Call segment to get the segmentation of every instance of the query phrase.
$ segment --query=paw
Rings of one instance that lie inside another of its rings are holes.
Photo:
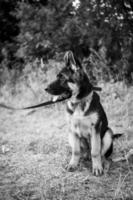
[[[77,169],[77,165],[73,164],[69,164],[66,168],[67,168],[67,171],[72,172],[76,170]]]
[[[103,173],[103,167],[101,165],[97,165],[93,167],[93,174],[96,176],[101,176]]]

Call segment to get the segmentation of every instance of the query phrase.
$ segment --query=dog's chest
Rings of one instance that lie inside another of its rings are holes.
[[[87,112],[88,113],[87,115],[85,114],[87,110],[89,110],[90,103],[86,102],[83,106],[82,104],[73,105],[70,101],[67,106],[68,114],[68,118],[69,126],[72,132],[75,132],[80,137],[88,137],[88,135],[91,135],[92,126],[96,125],[98,121],[98,113],[93,111]]]

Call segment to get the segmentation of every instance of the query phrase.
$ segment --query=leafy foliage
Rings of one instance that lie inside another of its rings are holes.
[[[118,1],[114,0],[89,0],[79,1],[78,5],[75,7],[72,0],[44,0],[46,1],[38,0],[22,0],[16,1],[2,0],[1,15],[1,22],[6,24],[0,31],[0,44],[2,45],[1,56],[1,62],[5,56],[10,64],[14,69],[14,63],[11,64],[12,57],[20,63],[32,61],[37,58],[42,59],[46,61],[50,58],[57,58],[60,53],[70,49],[78,56],[81,61],[89,57],[88,62],[86,60],[86,66],[91,73],[99,74],[99,67],[101,76],[117,80],[126,79],[131,82],[132,81],[133,63],[132,55],[133,45],[133,7],[132,0],[122,0]],[[6,49],[6,55],[3,56],[3,48]]]

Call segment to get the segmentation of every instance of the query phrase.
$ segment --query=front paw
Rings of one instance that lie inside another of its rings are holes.
[[[67,169],[67,171],[72,172],[76,170],[77,169],[77,165],[75,164],[70,164],[66,167]]]
[[[96,176],[101,176],[103,173],[103,168],[101,164],[96,164],[98,165],[93,166],[93,174]]]

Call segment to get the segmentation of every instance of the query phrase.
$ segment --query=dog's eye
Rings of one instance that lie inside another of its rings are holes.
[[[64,74],[61,73],[57,75],[57,77],[61,84],[64,84],[66,80],[66,76],[65,78]]]
[[[61,78],[62,76],[62,74],[60,72],[58,75],[57,73],[57,78]]]

